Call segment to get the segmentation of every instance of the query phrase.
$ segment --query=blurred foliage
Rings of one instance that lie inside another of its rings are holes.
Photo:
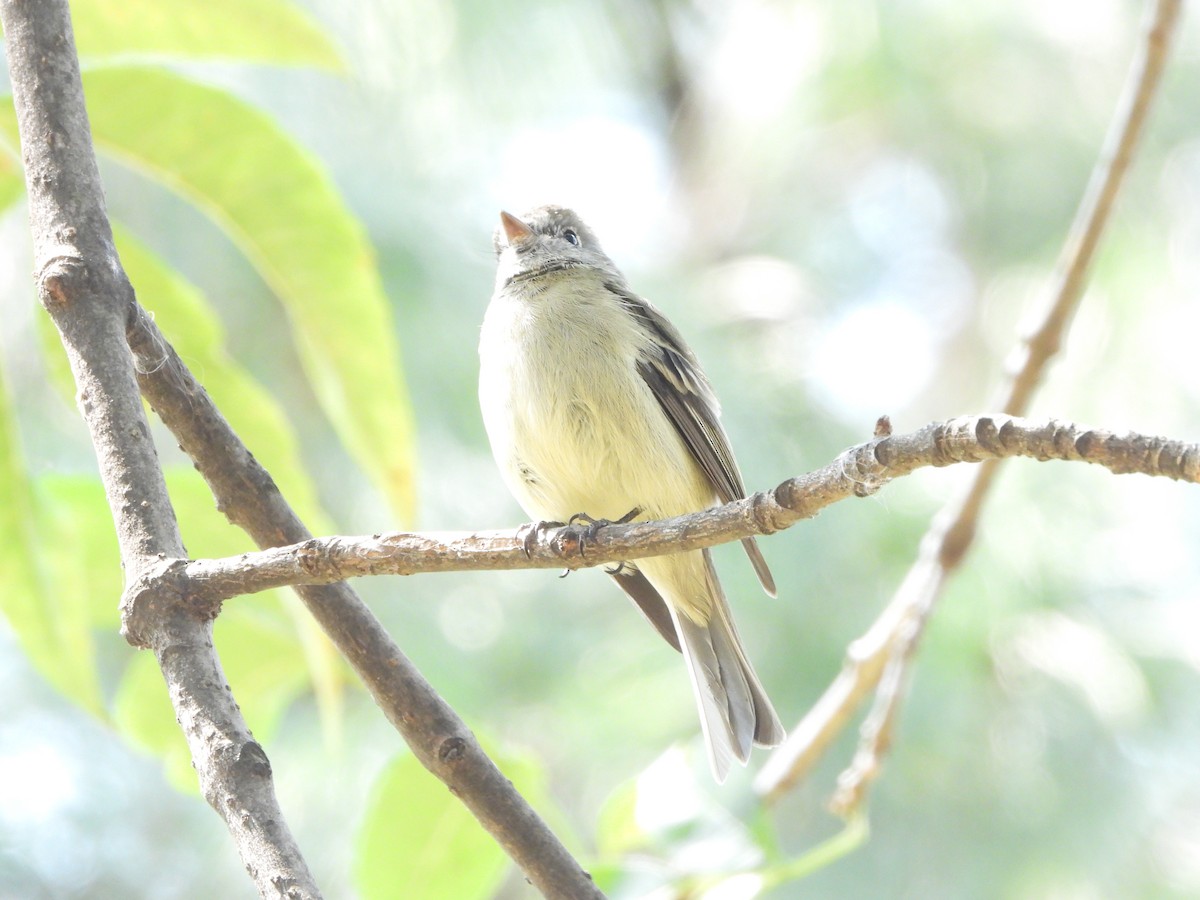
[[[1038,305],[1120,88],[1143,9],[1133,2],[713,2],[497,4],[400,0],[211,3],[78,0],[73,7],[93,127],[120,250],[141,300],[314,531],[371,532],[416,524],[425,529],[503,527],[521,519],[494,471],[475,405],[475,334],[491,289],[490,236],[497,210],[558,201],[580,209],[634,285],[666,310],[706,362],[750,488],[768,487],[867,437],[880,412],[900,430],[987,407],[1010,346]],[[1007,466],[970,557],[926,635],[898,740],[872,798],[870,831],[833,820],[821,806],[856,737],[848,732],[811,779],[770,811],[760,808],[742,771],[721,788],[710,784],[682,662],[596,574],[480,573],[359,584],[403,648],[491,745],[612,896],[928,897],[1181,896],[1200,894],[1200,653],[1200,504],[1193,488],[1054,463]],[[116,635],[120,575],[112,526],[58,348],[34,299],[12,107],[0,112],[0,231],[0,610],[0,679],[12,706],[0,727],[0,887],[16,896],[251,896],[218,817],[170,786],[195,784],[155,663]],[[528,888],[446,794],[423,773],[290,598],[274,595],[229,602],[214,635],[231,687],[272,759],[284,808],[328,896],[416,896],[401,879],[418,873],[445,896],[525,896]],[[1037,413],[1191,439],[1200,404],[1194,357],[1200,266],[1200,137],[1195,96],[1200,45],[1195,20],[1186,22],[1145,143],[1065,350],[1038,398]],[[717,556],[744,638],[786,725],[804,714],[898,582],[956,472],[923,472],[765,542],[781,600],[762,600],[735,549]],[[158,435],[185,541],[194,557],[247,550],[165,432]],[[456,848],[454,865],[440,866],[430,849]]]
[[[467,808],[410,754],[405,752],[387,766],[372,789],[371,804],[364,817],[358,843],[357,888],[366,900],[386,900],[393,897],[418,896],[432,900],[494,895],[509,868],[507,856],[493,838],[481,829]],[[524,797],[537,809],[546,810],[548,803],[540,765],[534,760],[485,748]],[[558,831],[565,841],[570,836]]]
[[[337,53],[316,23],[288,0],[210,0],[204,3],[156,3],[151,0],[78,0],[70,4],[78,54],[84,62],[136,57],[178,60],[182,59],[254,61],[267,64],[312,66],[337,71],[343,68]]]

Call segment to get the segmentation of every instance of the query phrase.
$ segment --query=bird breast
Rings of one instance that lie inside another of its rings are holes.
[[[510,489],[531,517],[560,521],[581,512],[597,518],[618,519],[635,507],[643,508],[642,518],[657,518],[700,509],[712,503],[712,490],[637,370],[638,350],[650,339],[600,282],[590,283],[576,272],[532,295],[527,284],[519,295],[509,289],[498,292],[486,313],[481,340],[480,401],[493,451]]]

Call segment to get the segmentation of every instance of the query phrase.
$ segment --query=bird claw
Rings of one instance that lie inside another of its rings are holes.
[[[563,527],[566,523],[554,521],[541,520],[521,525],[517,531],[517,538],[521,542],[523,550],[527,558],[531,558],[533,549],[542,533],[551,528]]]
[[[567,524],[572,526],[583,523],[584,527],[580,532],[579,539],[580,557],[586,556],[585,549],[587,542],[594,541],[600,528],[615,524],[627,524],[643,512],[640,508],[636,507],[616,520],[600,519],[594,518],[587,514],[582,512],[572,515],[568,520]]]

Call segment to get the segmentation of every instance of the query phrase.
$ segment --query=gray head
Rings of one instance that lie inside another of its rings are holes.
[[[517,217],[502,211],[500,224],[495,231],[493,243],[498,262],[497,285],[504,285],[515,279],[530,279],[578,268],[597,269],[619,279],[621,275],[612,262],[605,254],[593,232],[574,211],[560,206],[548,205],[533,209]]]

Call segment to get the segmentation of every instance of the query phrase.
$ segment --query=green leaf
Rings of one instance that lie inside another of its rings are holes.
[[[385,768],[371,793],[372,801],[358,838],[357,885],[362,898],[422,897],[431,900],[465,900],[491,897],[501,882],[508,864],[506,855],[457,798],[410,754],[403,754]],[[529,758],[492,754],[493,758],[522,795],[536,806],[545,807],[546,799],[542,769]]]
[[[219,409],[251,451],[261,461],[297,513],[316,533],[327,533],[333,528],[318,503],[315,487],[303,466],[297,439],[285,415],[272,396],[225,352],[223,328],[197,289],[171,269],[115,222],[114,233],[122,263],[144,306],[154,315],[157,325],[191,369],[203,377],[204,386]],[[278,595],[299,641],[290,652],[297,665],[305,659],[327,733],[336,737],[342,710],[343,667],[338,652],[292,593],[286,592]],[[251,542],[214,511],[211,496],[194,470],[170,471],[168,480],[186,544],[193,556],[233,555],[253,548]],[[240,685],[238,699],[253,703]]]
[[[96,618],[114,619],[120,588],[119,568],[115,580],[87,570],[97,547],[106,545],[110,553],[116,544],[110,518],[96,527],[94,509],[97,505],[107,519],[107,508],[102,491],[74,490],[86,486],[84,479],[55,479],[57,486],[67,490],[47,490],[32,483],[24,463],[6,388],[0,378],[0,607],[33,666],[54,686],[90,712],[102,715],[103,707],[94,661],[93,626]]]
[[[35,563],[40,545],[36,539],[35,504],[17,434],[17,427],[8,393],[0,369],[0,561],[0,607],[24,642],[46,644],[46,635],[50,632],[41,601],[44,585]]]
[[[174,271],[118,223],[112,223],[120,259],[143,306],[148,310],[164,335],[195,375],[203,380],[205,389],[233,428],[268,471],[293,508],[318,533],[330,530],[330,524],[317,502],[315,486],[302,465],[297,437],[274,397],[226,353],[224,329],[197,288]]]
[[[647,845],[648,837],[636,820],[637,781],[631,780],[617,787],[605,802],[597,817],[596,834],[597,852],[603,858],[610,858],[630,853]]]
[[[65,694],[100,715],[103,711],[95,666],[94,627],[116,633],[122,577],[111,517],[98,477],[49,475],[41,479],[37,495],[27,488],[13,440],[0,441],[5,473],[2,487],[4,544],[15,556],[0,578],[5,590],[0,602],[34,665]],[[224,352],[222,328],[197,291],[116,224],[117,244],[130,279],[184,359],[204,375],[211,396],[305,519],[321,532],[330,530],[300,459],[296,437],[274,399]],[[291,592],[275,592],[229,604],[217,629],[222,660],[249,721],[257,731],[268,734],[291,699],[311,682],[329,735],[335,738],[339,729],[346,673],[335,649]],[[168,773],[176,784],[191,785],[190,762],[168,703],[148,703],[149,692],[164,692],[156,667],[137,661],[124,674],[117,693],[117,708],[125,731],[138,743],[164,756]],[[193,468],[167,469],[168,484],[185,542],[193,556],[225,556],[253,549],[251,541],[216,511],[210,492]],[[73,383],[55,331],[49,324],[44,327],[48,369],[69,395]],[[33,527],[37,518],[41,535],[36,544],[15,529]],[[42,499],[36,516],[29,509],[36,495]]]
[[[192,83],[169,72],[152,68],[111,68],[84,74],[93,131],[98,148],[177,191],[207,213],[233,240],[279,297],[293,326],[294,339],[318,401],[349,450],[384,493],[402,521],[412,521],[414,507],[415,443],[411,409],[401,372],[398,343],[371,246],[360,223],[347,210],[325,170],[263,114],[221,91]]]
[[[47,539],[42,556],[52,589],[71,609],[55,612],[62,628],[72,622],[72,629],[101,629],[115,634],[119,627],[119,603],[124,584],[115,527],[102,484],[98,476],[87,474],[50,474],[39,477],[36,482],[38,496],[42,499],[42,518]],[[74,649],[62,648],[61,652],[72,652],[91,664],[90,633],[86,640],[82,634],[73,639]]]
[[[274,735],[281,717],[289,705],[309,687],[309,675],[291,620],[282,616],[276,604],[267,605],[259,598],[241,598],[231,601],[215,625],[215,644],[233,692],[250,727],[262,741]]]
[[[82,58],[109,58],[130,55],[164,55],[178,58],[240,60],[263,63],[307,65],[340,70],[342,61],[321,30],[295,3],[278,0],[72,0],[71,12],[78,50]]]
[[[372,249],[360,223],[349,213],[324,169],[262,113],[218,89],[196,84],[156,67],[113,67],[85,73],[84,80],[96,148],[176,191],[210,216],[248,258],[279,298],[292,323],[294,340],[319,404],[353,456],[383,492],[401,522],[412,522],[415,512],[415,433],[394,327]],[[11,105],[0,109],[0,125],[14,146],[18,138]]]

